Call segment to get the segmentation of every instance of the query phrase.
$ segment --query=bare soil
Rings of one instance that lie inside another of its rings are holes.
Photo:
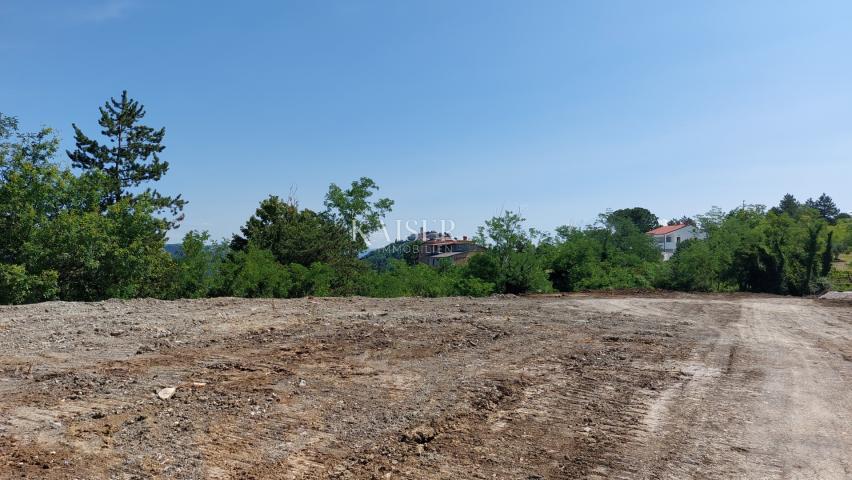
[[[542,479],[561,478],[852,478],[852,303],[764,296],[705,296],[669,294],[425,299],[325,299],[267,300],[221,299],[167,302],[149,300],[43,304],[0,308],[0,478],[94,479],[99,478],[282,478]],[[172,398],[162,399],[156,393],[165,387],[177,387]]]

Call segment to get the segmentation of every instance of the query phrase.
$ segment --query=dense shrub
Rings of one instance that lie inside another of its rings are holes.
[[[57,272],[48,270],[35,275],[30,275],[22,265],[16,265],[0,264],[0,304],[16,304],[37,302],[55,299],[59,293]]]
[[[257,298],[265,297],[280,298],[285,298],[289,296],[294,284],[292,277],[288,268],[280,264],[270,251],[249,245],[246,249],[232,252],[227,261],[222,264],[222,271],[223,281],[220,294],[242,297]]]

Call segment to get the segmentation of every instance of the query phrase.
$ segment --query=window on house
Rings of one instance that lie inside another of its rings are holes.
[[[671,242],[671,236],[666,236],[665,240],[667,244]]]
[[[681,239],[681,237],[679,236],[677,237],[676,238],[676,243],[680,243]]]

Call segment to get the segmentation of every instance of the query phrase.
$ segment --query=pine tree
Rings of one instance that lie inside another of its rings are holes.
[[[816,200],[810,198],[804,203],[807,207],[815,209],[819,212],[820,216],[833,225],[836,221],[838,216],[841,212],[831,197],[824,193]]]
[[[66,151],[74,167],[89,171],[98,171],[104,173],[109,180],[108,190],[101,202],[103,208],[118,202],[125,197],[136,198],[140,193],[134,194],[131,190],[146,182],[159,181],[168,170],[169,163],[160,159],[159,155],[166,147],[161,144],[166,131],[163,127],[158,130],[139,124],[146,114],[145,107],[127,96],[127,91],[123,91],[120,100],[112,98],[99,108],[101,116],[98,122],[102,129],[101,134],[109,140],[109,144],[103,144],[86,136],[76,124],[72,124],[75,132],[76,151]],[[180,214],[186,202],[179,196],[175,197],[161,196],[157,191],[149,188],[140,194],[151,195],[153,203],[158,210],[168,209],[176,218],[170,224],[173,228],[184,218]]]
[[[788,193],[784,195],[779,204],[776,210],[779,213],[785,213],[791,216],[796,216],[800,207],[800,203],[798,201],[793,195]]]

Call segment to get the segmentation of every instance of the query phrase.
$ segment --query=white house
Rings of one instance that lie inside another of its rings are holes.
[[[689,239],[703,239],[707,236],[695,226],[684,224],[678,224],[676,225],[664,226],[648,231],[647,234],[652,236],[657,246],[663,253],[664,260],[670,259],[680,243]]]

